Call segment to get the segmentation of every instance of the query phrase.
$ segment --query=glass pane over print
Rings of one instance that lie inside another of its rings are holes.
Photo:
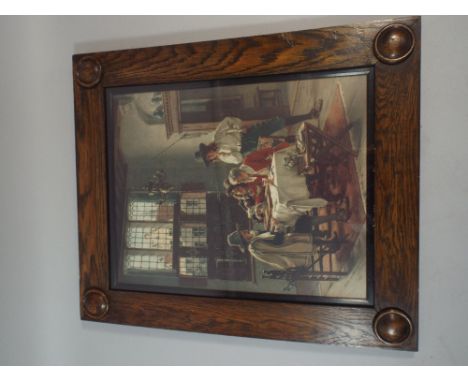
[[[372,304],[372,274],[368,273],[372,260],[371,233],[368,216],[372,202],[368,191],[372,186],[372,160],[367,149],[372,145],[372,69],[360,69],[355,71],[293,75],[182,84],[107,89],[110,180],[111,249],[112,283],[115,288],[171,293],[296,301]]]

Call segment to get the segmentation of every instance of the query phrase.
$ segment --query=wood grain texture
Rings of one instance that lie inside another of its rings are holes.
[[[383,21],[358,25],[325,28],[321,29],[250,37],[148,48],[97,53],[92,55],[103,65],[103,86],[143,85],[200,80],[243,77],[337,69],[375,65],[376,59],[373,50],[373,40],[379,30],[389,23]],[[74,55],[75,62],[88,55],[90,54]],[[412,23],[414,19],[408,18],[406,23]]]
[[[372,325],[374,310],[370,308],[319,306],[306,304],[215,298],[141,293],[130,293],[112,290],[110,294],[111,308],[106,321],[115,323],[130,322],[134,325],[193,331],[240,336],[257,337],[280,340],[302,341],[359,346],[378,346],[382,344],[373,336]],[[347,317],[344,323],[341,317]],[[118,309],[112,308],[118,305]]]
[[[75,131],[77,156],[79,240],[80,262],[80,289],[82,297],[85,290],[92,286],[106,291],[109,287],[108,276],[108,254],[107,197],[106,178],[105,143],[105,113],[102,87],[100,86],[84,91],[75,82]]]
[[[417,350],[418,295],[419,121],[420,17],[411,17],[364,24],[281,34],[150,48],[77,55],[73,57],[73,74],[81,58],[88,56],[97,60],[103,67],[99,83],[90,88],[82,87],[74,76],[79,222],[80,276],[81,301],[87,289],[101,289],[108,299],[109,309],[99,321],[106,322],[231,335],[358,346],[377,346],[411,350]],[[105,87],[155,84],[341,69],[355,67],[375,67],[375,192],[374,197],[375,307],[353,307],[212,298],[110,290],[109,278],[106,165],[105,113]],[[392,65],[383,64],[376,59],[373,48],[375,36],[385,26],[394,22],[403,23],[413,30],[416,40],[415,49],[404,62]],[[414,326],[413,334],[402,345],[390,346],[380,341],[373,333],[373,319],[378,312],[389,307],[400,309],[409,316]],[[92,319],[81,306],[82,319]]]
[[[416,44],[412,55],[405,61],[397,65],[386,65],[380,63],[376,65],[376,96],[375,115],[376,119],[375,134],[376,147],[375,174],[375,273],[376,307],[379,311],[388,307],[397,307],[410,315],[417,333],[418,309],[418,248],[419,226],[419,147],[420,67],[420,24],[412,26],[416,39]],[[409,346],[417,348],[417,334],[411,337]]]

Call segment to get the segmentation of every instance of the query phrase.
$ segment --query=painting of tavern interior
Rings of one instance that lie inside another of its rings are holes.
[[[198,295],[312,301],[366,302],[369,297],[368,273],[369,255],[367,248],[370,235],[367,216],[368,164],[368,72],[352,72],[339,74],[287,76],[244,80],[207,82],[173,86],[136,87],[109,89],[107,95],[110,196],[112,281],[115,288]]]

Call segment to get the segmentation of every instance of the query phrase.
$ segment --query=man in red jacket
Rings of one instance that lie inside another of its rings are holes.
[[[244,183],[261,182],[266,179],[271,165],[273,154],[278,151],[289,147],[289,143],[284,142],[274,147],[261,149],[253,152],[245,156],[241,166],[237,168],[232,169],[229,174],[229,182],[233,185]]]

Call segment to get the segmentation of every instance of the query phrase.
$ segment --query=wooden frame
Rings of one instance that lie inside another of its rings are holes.
[[[81,317],[86,320],[251,337],[359,346],[374,346],[417,351],[418,337],[418,228],[419,196],[419,96],[420,74],[420,17],[409,17],[362,24],[280,34],[149,48],[75,55],[73,61],[78,185]],[[374,280],[374,306],[342,306],[190,296],[118,290],[111,289],[109,267],[109,223],[106,144],[106,111],[105,90],[110,87],[131,86],[321,71],[360,68],[373,68],[375,81],[374,116],[375,167],[373,200],[374,206],[373,270]]]

